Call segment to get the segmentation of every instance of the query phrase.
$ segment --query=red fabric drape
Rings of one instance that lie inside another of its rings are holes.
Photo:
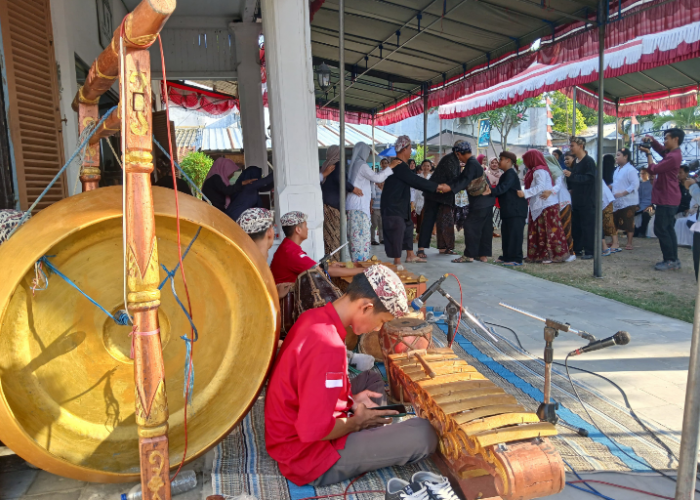
[[[168,86],[167,93],[169,101],[174,105],[181,106],[187,109],[200,111],[208,113],[212,115],[219,115],[235,109],[239,109],[239,100],[232,97],[192,87],[187,86],[172,82],[168,82]]]
[[[618,16],[618,2],[610,2],[610,23],[606,26],[605,49],[619,45],[640,36],[661,32],[682,26],[700,20],[700,2],[696,0],[649,0],[645,1],[633,0],[622,0],[623,11],[621,20]],[[598,31],[594,16],[590,16],[591,23],[587,29],[582,22],[576,22],[557,28],[553,36],[542,37],[538,60],[544,64],[554,64],[581,59],[598,53]]]
[[[635,115],[655,114],[664,111],[670,111],[697,106],[699,86],[690,86],[684,88],[652,93],[620,99],[618,117],[629,117]],[[579,87],[577,91],[577,102],[596,110],[598,109],[598,95],[594,92]],[[617,111],[614,102],[604,99],[604,112],[610,116],[615,116]],[[571,99],[573,92],[573,87],[563,91]]]
[[[369,113],[345,111],[345,123],[371,125],[372,123],[372,115]],[[316,106],[316,114],[317,118],[335,121],[340,121],[340,113],[338,109],[330,108],[323,108],[320,106]]]

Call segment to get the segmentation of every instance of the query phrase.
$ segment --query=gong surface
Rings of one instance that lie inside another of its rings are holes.
[[[133,481],[139,478],[138,440],[134,414],[134,377],[129,326],[119,326],[58,276],[50,274],[48,289],[31,294],[35,262],[44,255],[52,256],[51,263],[111,313],[123,308],[122,191],[118,185],[79,194],[52,205],[35,216],[0,247],[0,265],[4,272],[0,288],[0,391],[0,440],[24,459],[52,473],[83,480],[105,482]],[[250,238],[225,214],[194,197],[179,194],[183,252],[200,226],[202,230],[184,261],[195,323],[200,337],[194,345],[194,380],[193,403],[188,409],[188,462],[207,451],[229,432],[256,400],[272,361],[280,329],[277,295],[269,268]],[[161,292],[160,323],[169,413],[169,444],[171,467],[179,465],[184,449],[183,382],[186,344],[180,337],[189,334],[189,323],[174,298],[169,281]],[[178,262],[173,190],[153,188],[159,263],[172,270]],[[174,284],[181,301],[187,302],[179,271]],[[161,281],[167,276],[161,267]]]

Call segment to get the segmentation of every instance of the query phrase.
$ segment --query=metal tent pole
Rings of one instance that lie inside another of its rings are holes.
[[[424,85],[423,90],[423,103],[424,107],[423,120],[423,145],[424,151],[423,160],[427,159],[428,153],[428,139],[427,135],[428,121],[428,104],[427,87],[428,86]],[[416,170],[418,167],[416,164]]]
[[[604,74],[605,24],[607,20],[606,13],[606,0],[599,0],[598,7],[599,11],[598,15],[599,21],[599,71],[598,90],[599,94],[598,109],[598,133],[597,156],[596,182],[595,189],[595,211],[594,266],[594,277],[602,277],[602,233],[603,231],[602,208],[603,156],[604,116]]]
[[[340,95],[339,101],[340,163],[340,202],[339,206],[340,216],[340,241],[341,245],[347,244],[347,225],[346,202],[346,166],[345,143],[345,84],[344,25],[344,0],[339,0],[339,73]],[[347,245],[341,249],[341,261],[346,261],[350,260]]]
[[[698,458],[698,437],[700,433],[700,420],[698,416],[700,412],[700,398],[698,380],[700,374],[700,281],[697,292],[691,343],[690,354],[685,401],[676,489],[675,500],[690,500],[694,499]]]
[[[572,126],[572,131],[571,135],[576,137],[576,115],[577,93],[577,88],[578,87],[574,86],[573,93],[573,104],[572,121],[573,119]]]
[[[442,121],[440,117],[439,119],[439,147],[438,162],[442,157],[443,153],[442,140]]]
[[[376,166],[376,161],[375,140],[375,116],[373,112],[372,117],[372,150],[371,148],[372,154],[372,169],[374,170]]]
[[[620,149],[619,142],[619,98],[616,103],[616,120],[615,124],[616,138],[616,152]]]

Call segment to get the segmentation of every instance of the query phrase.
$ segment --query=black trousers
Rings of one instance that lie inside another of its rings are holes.
[[[655,236],[658,238],[664,261],[674,261],[678,260],[678,251],[677,236],[675,230],[675,216],[678,210],[678,206],[657,205],[655,213],[654,228]]]
[[[422,219],[418,242],[418,248],[429,248],[432,235],[432,231],[436,223],[440,204],[434,201],[426,199],[424,205],[422,213],[423,217]]]
[[[523,241],[524,229],[526,221],[525,217],[510,217],[501,219],[501,226],[502,248],[503,256],[500,258],[505,262],[515,262],[522,263],[523,259]]]
[[[479,209],[470,209],[464,224],[465,246],[464,256],[472,258],[487,257],[492,256],[493,222],[493,206]]]
[[[693,232],[693,239],[692,248],[693,254],[694,268],[696,280],[698,279],[698,272],[700,265],[700,232]]]
[[[584,252],[588,255],[593,255],[594,250],[595,218],[595,208],[572,208],[572,236],[574,244],[574,252],[580,257]]]
[[[413,250],[413,224],[411,219],[405,219],[399,216],[383,216],[382,220],[384,239],[385,250],[388,257],[393,258],[400,258],[403,250]]]
[[[646,238],[648,227],[649,221],[650,223],[651,215],[647,212],[642,210],[641,215],[641,223],[640,227],[635,227],[634,237],[641,237]],[[637,212],[638,214],[641,212]]]

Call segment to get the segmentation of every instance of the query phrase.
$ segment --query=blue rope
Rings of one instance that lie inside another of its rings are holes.
[[[47,268],[52,272],[57,275],[74,288],[109,317],[114,320],[116,324],[125,326],[129,324],[129,316],[125,311],[121,310],[115,315],[113,315],[97,302],[83,291],[72,281],[55,267],[49,260],[48,256],[44,256],[38,261],[47,266]],[[45,280],[47,284],[45,288],[48,287],[48,279]]]
[[[158,288],[160,291],[164,287],[168,279],[172,279],[176,273],[179,268],[179,260],[178,262],[172,271],[168,271],[166,267],[162,265],[163,269],[165,270],[167,275],[161,283]],[[193,244],[198,237],[202,229],[200,225],[194,237],[190,242],[187,247],[183,255],[182,259],[185,259]]]
[[[24,214],[17,225],[12,230],[8,236],[8,240],[20,226],[24,224],[38,204],[57,180],[65,171],[79,153],[85,146],[91,137],[93,136],[100,126],[117,107],[118,106],[114,106],[105,113],[94,128],[81,143],[68,160],[51,181],[44,190]]]
[[[201,195],[203,200],[207,202],[208,204],[212,205],[211,201],[205,196],[197,185],[187,174],[181,167],[177,162],[173,161],[174,164],[177,168],[184,176],[189,183],[194,187],[197,193]],[[169,160],[172,160],[169,154],[157,140],[154,135],[153,140],[154,144],[164,153]]]
[[[158,288],[160,290],[164,287],[165,283],[170,279],[172,292],[178,304],[187,318],[194,333],[194,338],[191,339],[185,335],[179,337],[186,342],[186,355],[184,367],[183,392],[183,396],[191,405],[194,385],[194,380],[195,370],[191,360],[192,358],[192,344],[198,340],[198,331],[187,309],[181,301],[176,291],[174,277],[179,268],[180,262],[170,272],[165,265],[161,264],[161,266],[167,275]],[[188,245],[182,257],[183,261],[201,232],[201,225],[195,235]],[[189,374],[189,393],[187,389],[188,381]],[[191,371],[189,365],[192,364]]]

